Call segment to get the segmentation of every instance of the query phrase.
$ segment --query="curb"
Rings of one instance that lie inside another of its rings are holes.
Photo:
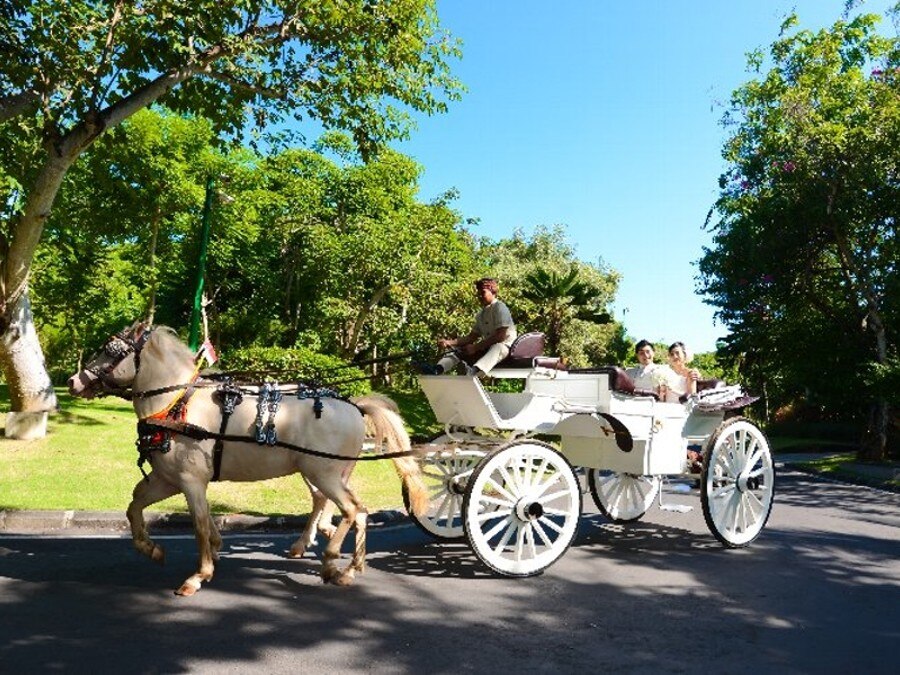
[[[128,535],[131,531],[124,512],[112,511],[74,511],[0,510],[0,535],[75,535],[93,533],[116,534]],[[220,532],[242,532],[255,533],[300,532],[306,525],[309,516],[226,514],[213,514],[213,520]],[[145,512],[145,519],[149,528],[173,534],[192,533],[191,517],[186,513],[165,513]],[[369,513],[368,521],[369,527],[385,527],[409,522],[406,513],[398,510],[386,510]]]

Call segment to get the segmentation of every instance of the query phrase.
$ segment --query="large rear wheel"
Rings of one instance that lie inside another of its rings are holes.
[[[725,421],[710,438],[705,451],[701,484],[701,500],[705,521],[713,534],[724,546],[732,548],[747,546],[760,534],[770,514],[773,502],[775,473],[769,445],[765,435],[755,424],[744,418],[738,417]]]
[[[544,443],[529,440],[510,443],[487,456],[473,473],[463,501],[463,523],[466,536],[477,557],[494,572],[511,577],[526,577],[538,574],[556,561],[568,548],[576,533],[581,509],[581,497],[578,481],[568,461],[555,449]]]

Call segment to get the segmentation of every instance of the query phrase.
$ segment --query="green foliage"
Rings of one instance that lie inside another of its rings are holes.
[[[255,373],[285,382],[302,380],[314,382],[329,387],[334,387],[346,396],[356,396],[369,393],[371,388],[365,374],[358,368],[350,366],[338,358],[303,347],[286,348],[254,346],[235,350],[224,354],[219,364],[220,368],[250,373]]]
[[[492,276],[499,278],[501,283],[500,294],[511,310],[521,333],[526,330],[539,330],[548,334],[548,351],[564,357],[577,366],[614,362],[621,357],[623,351],[621,326],[610,319],[606,309],[613,300],[620,276],[600,261],[595,264],[578,260],[561,227],[551,229],[538,228],[529,239],[519,230],[511,238],[493,242],[482,242],[480,253],[486,262],[485,269]]]
[[[742,378],[758,391],[767,391],[772,409],[802,397],[835,415],[856,416],[880,396],[867,363],[885,364],[896,356],[900,326],[900,278],[895,271],[900,249],[896,226],[897,208],[900,198],[900,40],[879,35],[877,16],[861,15],[815,33],[789,26],[770,49],[770,70],[736,90],[725,123],[732,132],[723,152],[730,166],[720,180],[721,192],[712,222],[714,242],[700,262],[700,286],[732,333],[723,352],[742,372]],[[763,60],[751,64],[760,73]]]
[[[101,120],[130,96],[161,102],[176,112],[199,115],[213,121],[216,131],[239,136],[247,123],[247,110],[258,128],[286,119],[315,118],[327,128],[347,129],[359,146],[371,150],[387,139],[404,136],[409,126],[408,108],[431,114],[444,111],[448,101],[459,97],[461,86],[449,73],[448,60],[459,56],[459,44],[440,28],[432,0],[403,0],[388,2],[322,0],[230,2],[199,0],[186,4],[177,0],[149,0],[139,3],[113,3],[97,0],[14,2],[0,17],[4,53],[17,54],[0,65],[0,90],[24,99],[22,114],[33,113],[41,102],[46,116],[25,118],[23,132],[70,129],[98,114]]]

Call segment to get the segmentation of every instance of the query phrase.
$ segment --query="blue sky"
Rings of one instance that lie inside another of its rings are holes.
[[[845,0],[740,0],[729,2],[698,0],[555,0],[437,0],[441,23],[464,42],[464,56],[453,69],[470,91],[444,115],[422,118],[410,141],[395,145],[425,166],[419,195],[426,201],[454,186],[461,192],[456,206],[464,216],[481,219],[474,233],[497,239],[511,235],[519,227],[529,234],[537,226],[563,224],[583,261],[603,261],[623,275],[614,311],[633,337],[665,342],[683,340],[695,353],[714,349],[716,339],[727,332],[695,291],[696,261],[711,238],[702,225],[717,194],[717,179],[725,166],[720,153],[726,134],[719,123],[732,91],[751,77],[745,68],[747,52],[775,41],[781,22],[794,8],[804,28],[818,29],[840,18]],[[883,14],[893,0],[868,0],[860,9]]]

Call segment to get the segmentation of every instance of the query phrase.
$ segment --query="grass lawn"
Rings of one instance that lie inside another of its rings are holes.
[[[89,401],[70,397],[63,389],[57,389],[60,411],[51,416],[47,438],[31,441],[18,441],[0,438],[0,509],[125,510],[135,485],[143,477],[137,467],[135,416],[129,403],[112,397]],[[227,482],[211,484],[208,493],[213,513],[240,513],[266,515],[290,515],[310,512],[310,500],[304,483],[298,474],[272,480],[246,483]],[[402,506],[400,483],[391,460],[358,463],[350,483],[370,511]],[[417,435],[428,435],[430,410],[420,394],[397,394],[397,401],[416,423],[410,430]],[[150,510],[169,512],[187,511],[185,497],[178,495],[151,506]],[[0,391],[0,409],[8,409],[8,397],[4,386]]]

